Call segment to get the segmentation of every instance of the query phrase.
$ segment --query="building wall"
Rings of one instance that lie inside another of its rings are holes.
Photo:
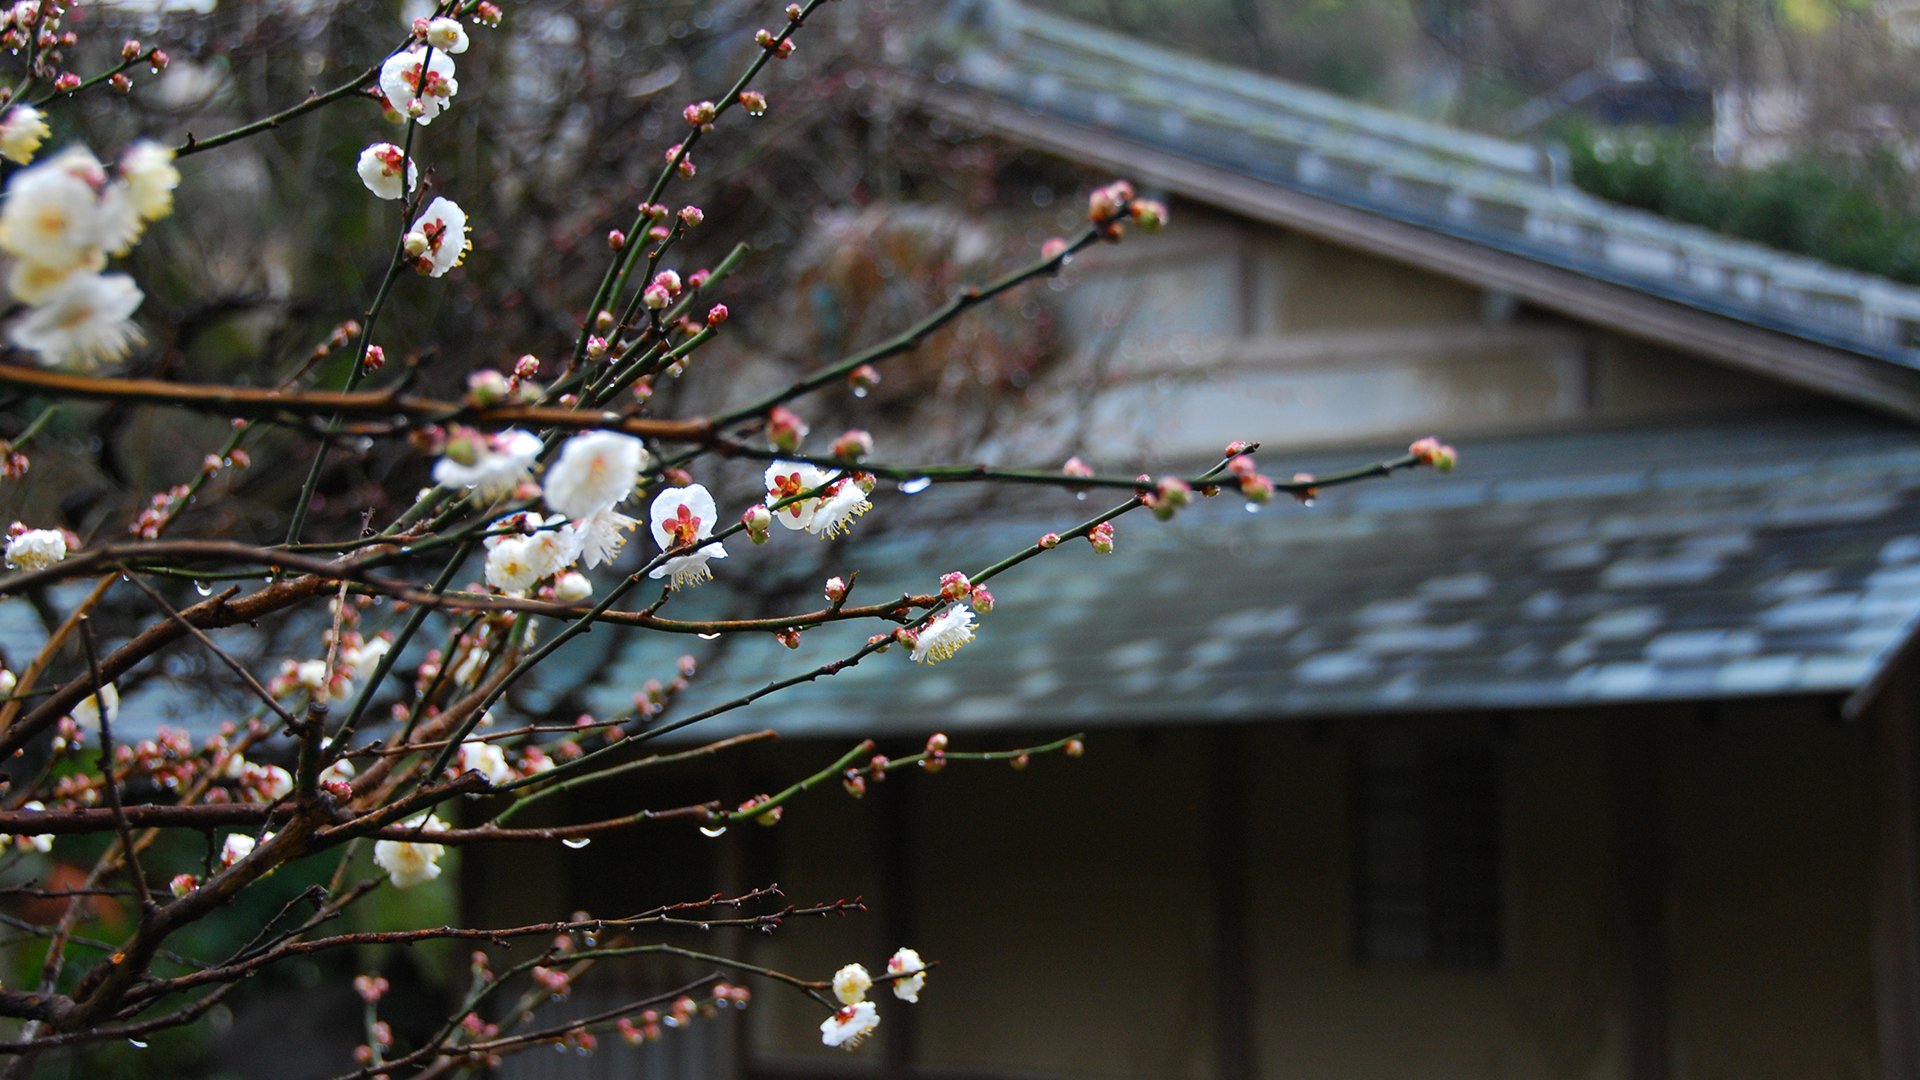
[[[1223,946],[1250,960],[1252,1075],[1290,1080],[1627,1077],[1627,1056],[1649,1006],[1665,1020],[1668,1075],[1678,1080],[1850,1078],[1875,1074],[1868,958],[1865,737],[1809,703],[1569,712],[1492,718],[1406,719],[1096,734],[1081,761],[1045,760],[1026,770],[955,766],[942,776],[899,775],[866,801],[816,795],[769,832],[781,883],[795,902],[864,894],[875,908],[866,918],[796,925],[751,945],[756,961],[820,976],[855,958],[872,964],[905,943],[942,962],[917,1010],[883,998],[881,1044],[847,1055],[823,1051],[814,1035],[820,1010],[785,994],[762,992],[752,1013],[754,1056],[773,1073],[910,1062],[942,1072],[1187,1080],[1215,1078]],[[1491,972],[1368,967],[1356,960],[1351,824],[1353,756],[1368,738],[1491,738],[1499,760],[1504,955]],[[1219,941],[1216,890],[1223,768],[1242,770],[1249,940]],[[1652,953],[1633,923],[1631,888],[1652,855],[1658,929]],[[832,755],[832,748],[789,745],[760,760],[768,776]],[[1651,1000],[1633,987],[1636,962],[1658,973]],[[1652,830],[1635,834],[1636,813],[1650,806]]]
[[[1616,421],[1778,406],[1809,399],[1780,384],[1569,321],[1425,271],[1184,203],[1174,229],[1085,253],[1067,272],[1073,286],[1060,294],[1062,344],[1071,359],[1054,372],[1039,421],[1050,428],[1067,426],[1058,411],[1092,385],[1089,450],[1108,461],[1205,455],[1217,452],[1224,430],[1278,449],[1444,433],[1449,437],[1563,425],[1570,420]]]

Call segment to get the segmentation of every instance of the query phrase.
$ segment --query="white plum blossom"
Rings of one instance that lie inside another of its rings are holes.
[[[917,951],[909,948],[901,948],[889,960],[887,970],[889,975],[908,975],[894,980],[892,989],[897,998],[917,1004],[918,996],[926,981],[925,966]]]
[[[57,288],[77,271],[97,272],[106,266],[106,253],[95,247],[84,254],[84,261],[77,265],[44,264],[23,258],[15,260],[7,281],[8,289],[16,299],[28,304],[40,304]]]
[[[136,207],[126,180],[114,180],[100,194],[97,223],[97,242],[108,253],[117,257],[127,254],[143,235],[146,225]]]
[[[416,220],[408,236],[408,250],[416,270],[437,279],[460,264],[472,247],[467,235],[467,216],[455,202],[443,197],[435,197]]]
[[[251,836],[239,832],[228,835],[223,843],[220,855],[221,867],[231,867],[251,855],[256,846],[256,840]],[[273,834],[269,833],[262,839],[270,839]]]
[[[62,561],[69,551],[62,531],[50,529],[35,529],[22,532],[8,540],[5,551],[5,564],[10,569],[30,571],[39,570]]]
[[[951,657],[962,646],[974,639],[972,627],[973,612],[964,606],[955,605],[917,632],[917,641],[911,651],[911,660],[918,663],[935,663]]]
[[[120,701],[116,686],[109,682],[95,694],[88,696],[73,706],[70,715],[83,730],[99,731],[101,718],[100,706],[104,703],[110,719],[119,715]]]
[[[436,48],[429,50],[414,46],[387,59],[382,66],[379,78],[380,88],[392,108],[403,116],[413,115],[411,107],[417,99],[421,105],[417,118],[420,124],[427,125],[447,107],[458,90],[454,63],[444,50]],[[422,54],[431,51],[431,58],[427,60],[423,85]]]
[[[616,558],[626,542],[625,532],[638,524],[637,519],[621,514],[608,505],[568,526],[566,530],[576,536],[582,561],[589,570],[602,563],[610,563]]]
[[[428,44],[438,50],[457,55],[466,51],[469,45],[469,39],[461,23],[457,19],[446,17],[434,18],[428,25],[425,36]]]
[[[836,485],[814,510],[807,528],[810,533],[828,539],[850,531],[853,521],[872,507],[865,492],[858,484],[844,480]]]
[[[843,1005],[853,1005],[865,999],[865,995],[872,985],[872,979],[862,964],[851,963],[838,970],[832,980],[832,987],[836,996]]]
[[[441,872],[438,862],[445,850],[442,845],[412,841],[381,840],[375,844],[374,860],[377,865],[389,872],[391,882],[396,888],[407,889],[434,880]],[[405,829],[418,829],[427,833],[445,831],[446,826],[436,816],[429,814],[407,821]]]
[[[711,495],[702,485],[695,484],[684,488],[668,488],[655,498],[650,511],[652,532],[662,552],[693,543],[711,536],[717,511]],[[650,578],[670,577],[670,587],[677,589],[692,587],[712,578],[706,563],[712,558],[725,558],[727,554],[723,544],[717,542],[700,547],[690,554],[672,558],[650,572]]]
[[[321,784],[338,783],[347,783],[351,781],[356,771],[351,761],[345,758],[340,758],[320,772],[318,779]]]
[[[353,682],[363,682],[371,677],[380,662],[391,649],[391,643],[387,638],[377,636],[360,645],[346,647],[341,652],[341,660]]]
[[[144,300],[143,294],[128,275],[77,271],[52,290],[8,332],[14,345],[39,353],[46,362],[87,367],[123,358],[134,345],[146,339],[130,318]]]
[[[356,167],[357,172],[367,189],[381,199],[392,200],[401,198],[404,193],[400,178],[401,164],[405,161],[407,172],[406,190],[412,190],[418,183],[418,166],[407,158],[402,148],[391,143],[383,142],[370,145],[360,154]]]
[[[821,1024],[822,1042],[829,1047],[840,1047],[851,1050],[858,1046],[880,1023],[876,1007],[870,1002],[862,1001],[847,1006],[835,1013]]]
[[[507,763],[502,749],[496,744],[474,741],[461,744],[459,755],[459,768],[461,772],[478,771],[493,785],[498,785],[514,779],[514,772]]]
[[[326,662],[319,658],[298,663],[293,672],[295,683],[315,697],[321,697],[327,692],[330,676]]]
[[[640,473],[651,465],[651,458],[638,438],[614,432],[596,431],[573,436],[564,444],[556,461],[547,471],[543,483],[543,493],[549,507],[568,518],[578,521],[590,517],[600,509],[618,505],[632,495]]]
[[[555,582],[555,597],[565,603],[575,603],[585,600],[593,594],[592,582],[583,574],[576,571],[564,574]]]
[[[98,248],[99,209],[97,188],[62,162],[75,150],[69,150],[42,164],[18,171],[7,186],[4,206],[0,206],[0,250],[46,266],[75,267],[88,263],[92,252]]]
[[[505,595],[524,595],[541,577],[539,571],[546,562],[544,555],[536,548],[532,537],[509,536],[490,539],[495,541],[489,550],[485,567],[485,577],[488,584]]]
[[[250,786],[257,788],[269,803],[282,799],[292,792],[294,784],[291,774],[281,766],[248,764],[245,769],[244,781]]]
[[[51,130],[42,113],[30,105],[22,104],[13,107],[0,122],[0,156],[19,165],[28,165]]]
[[[119,163],[119,171],[126,185],[132,204],[141,218],[149,222],[159,220],[169,215],[173,208],[173,193],[182,178],[174,162],[175,152],[172,148],[150,140],[142,140],[134,143],[122,156]]]
[[[783,461],[776,461],[767,468],[765,478],[769,507],[779,500],[813,490],[828,482],[834,475],[809,464]],[[823,501],[823,497],[814,497],[801,500],[773,511],[775,519],[790,530],[805,530],[811,525],[814,514]]]
[[[440,459],[432,472],[435,482],[451,487],[474,488],[481,498],[491,501],[507,494],[525,477],[543,447],[539,436],[517,429],[508,429],[488,436],[463,440],[462,456],[471,457],[472,461],[462,461],[451,455]]]

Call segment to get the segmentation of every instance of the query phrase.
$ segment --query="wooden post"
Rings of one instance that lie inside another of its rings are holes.
[[[1665,845],[1658,720],[1637,717],[1623,720],[1617,730],[1618,793],[1620,801],[1620,859],[1624,913],[1626,1004],[1625,1075],[1628,1080],[1665,1080],[1668,1074],[1667,969],[1665,930]]]
[[[1870,707],[1871,741],[1873,877],[1871,904],[1871,954],[1881,1080],[1920,1080],[1920,930],[1916,918],[1916,833],[1914,779],[1913,687],[1910,668],[1905,664],[1884,685]]]
[[[1250,960],[1251,938],[1248,913],[1247,822],[1249,811],[1245,779],[1246,760],[1251,742],[1244,728],[1224,727],[1217,731],[1215,760],[1211,772],[1214,801],[1210,822],[1214,834],[1211,855],[1214,935],[1212,964],[1218,1001],[1215,1010],[1216,1080],[1254,1080],[1251,1029],[1253,978]]]

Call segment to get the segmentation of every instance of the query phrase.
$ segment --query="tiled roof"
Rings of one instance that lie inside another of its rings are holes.
[[[706,725],[701,735],[771,725],[789,733],[843,734],[1322,716],[1393,711],[1525,707],[1851,691],[1866,682],[1920,613],[1920,432],[1852,412],[1828,415],[1487,441],[1462,447],[1465,468],[1447,476],[1422,471],[1325,493],[1314,508],[1276,504],[1250,516],[1234,496],[1208,500],[1164,525],[1139,514],[1122,520],[1117,554],[1099,557],[1079,542],[996,580],[997,611],[981,620],[978,639],[942,665],[911,670],[899,650]],[[1060,493],[1054,515],[942,535],[910,530],[849,545],[835,555],[831,572],[860,571],[858,594],[870,599],[929,589],[944,570],[975,569],[1098,506]],[[852,650],[873,627],[810,631],[797,654],[760,637],[741,641],[710,666],[675,713],[680,715]],[[623,669],[637,683],[694,643],[643,635]],[[1336,468],[1356,455],[1269,464],[1269,472]],[[704,605],[722,600],[724,581],[705,588]],[[744,559],[721,575],[751,573]]]
[[[1034,11],[1009,0],[961,0],[924,67],[942,84],[1113,137],[1764,327],[1911,367],[1920,366],[1920,290],[1603,202],[1571,187],[1547,151],[1381,110]]]

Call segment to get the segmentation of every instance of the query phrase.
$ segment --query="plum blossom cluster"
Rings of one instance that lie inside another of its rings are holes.
[[[382,200],[405,200],[419,188],[419,168],[411,153],[414,125],[425,127],[449,108],[459,89],[454,56],[466,52],[470,43],[464,27],[457,18],[442,16],[414,20],[411,43],[382,62],[374,95],[388,119],[409,125],[403,145],[385,141],[369,144],[359,155],[354,168],[366,188]],[[460,265],[471,250],[467,213],[453,200],[434,196],[401,237],[401,249],[407,264],[423,275],[438,279]],[[484,25],[498,25],[499,8],[488,2],[477,6],[474,17]]]
[[[878,1027],[880,1019],[876,1005],[865,997],[875,983],[866,968],[857,962],[842,967],[831,980],[832,991],[843,1007],[821,1024],[822,1041],[826,1046],[852,1050]],[[926,967],[915,949],[901,948],[888,961],[886,977],[892,981],[893,994],[901,1000],[916,1004],[926,979]]]
[[[0,248],[14,259],[6,281],[12,296],[29,308],[9,329],[9,341],[50,365],[89,368],[124,358],[145,337],[131,318],[145,297],[129,275],[103,273],[110,257],[125,256],[142,237],[148,224],[170,215],[179,178],[171,149],[143,139],[123,152],[112,175],[85,146],[72,145],[46,161],[19,170],[9,179],[0,209]],[[9,114],[14,156],[31,159],[45,125],[16,106]]]

